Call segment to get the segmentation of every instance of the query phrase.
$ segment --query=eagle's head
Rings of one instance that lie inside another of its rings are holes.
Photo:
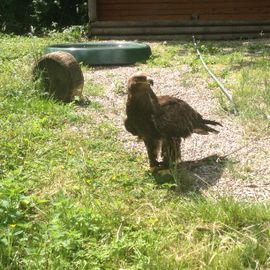
[[[149,87],[152,85],[153,85],[153,80],[147,76],[147,74],[143,72],[140,71],[135,73],[129,78],[128,83],[128,93],[131,94],[135,94],[134,92],[144,88],[146,87],[144,86]]]

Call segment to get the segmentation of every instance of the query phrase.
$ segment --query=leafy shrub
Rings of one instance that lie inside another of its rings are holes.
[[[23,1],[19,0],[1,0],[0,5],[0,30],[4,32],[19,34],[31,32],[37,33],[44,32],[44,30],[53,28],[60,29],[60,28],[72,25],[85,24],[87,21],[87,0],[79,0],[75,1],[69,0],[49,0],[45,1],[41,0],[27,0]]]

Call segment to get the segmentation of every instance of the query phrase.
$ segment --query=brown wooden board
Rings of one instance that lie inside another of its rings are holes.
[[[126,21],[159,20],[178,20],[182,21],[199,20],[265,20],[270,19],[270,0],[256,0],[258,1],[250,0],[201,0],[97,0],[97,21]]]

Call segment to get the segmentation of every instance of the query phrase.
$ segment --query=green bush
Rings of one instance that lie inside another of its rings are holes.
[[[0,30],[3,32],[19,34],[30,33],[28,32],[41,33],[48,29],[54,28],[58,29],[69,26],[83,24],[87,23],[87,0],[49,0],[45,1],[41,0],[27,0],[23,1],[19,0],[0,0]]]

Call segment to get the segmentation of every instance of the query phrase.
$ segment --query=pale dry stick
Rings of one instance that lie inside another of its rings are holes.
[[[211,244],[210,242],[208,245],[207,243],[207,245],[191,251],[191,252],[180,255],[182,256],[178,256],[175,258],[178,262],[179,261],[183,258],[188,257],[193,254],[200,251],[204,250],[212,245]]]
[[[233,97],[220,81],[208,67],[203,58],[198,48],[196,40],[194,34],[193,37],[193,41],[195,49],[196,52],[204,67],[207,71],[209,74],[215,81],[219,86],[222,92],[223,92],[230,102],[233,108],[234,114],[237,115],[238,115],[238,111],[234,102]]]
[[[47,213],[46,213],[38,207],[36,205],[33,207],[45,216],[47,216]]]
[[[167,210],[165,213],[167,213],[165,215],[167,219],[170,223],[173,228],[174,224],[174,223],[170,215],[171,213],[170,214]]]
[[[215,258],[217,254],[218,253],[214,252],[215,246],[215,242],[213,241],[211,245],[211,253],[213,254],[209,260],[208,263],[208,265],[210,265],[214,258]],[[217,233],[216,228],[216,222],[214,222],[212,229],[213,239],[215,238]]]
[[[252,238],[252,237],[240,232],[240,231],[237,230],[226,224],[222,222],[220,222],[220,224],[235,232],[240,235],[245,237],[254,242],[258,241],[257,240],[256,238]],[[257,243],[259,246],[265,249],[265,247],[259,243]],[[249,225],[248,229],[250,227]]]
[[[119,240],[120,235],[122,231],[122,228],[123,222],[121,222],[116,234],[116,242],[120,241]]]
[[[14,256],[13,257],[9,267],[10,267],[11,270],[12,268],[12,267],[15,261],[16,262],[18,260],[18,256],[19,252],[17,251],[16,251]]]
[[[241,232],[226,224],[222,222],[219,222],[220,224],[233,231],[240,235],[245,237],[249,239],[254,242],[256,242],[256,239],[249,236],[243,233],[241,233]]]
[[[209,260],[208,265],[210,265],[215,257],[217,256],[217,252],[214,252],[210,259]]]
[[[146,203],[142,205],[129,215],[131,215],[131,216],[138,212],[140,209],[146,206],[148,206],[154,213],[156,211],[153,206],[149,203]]]

